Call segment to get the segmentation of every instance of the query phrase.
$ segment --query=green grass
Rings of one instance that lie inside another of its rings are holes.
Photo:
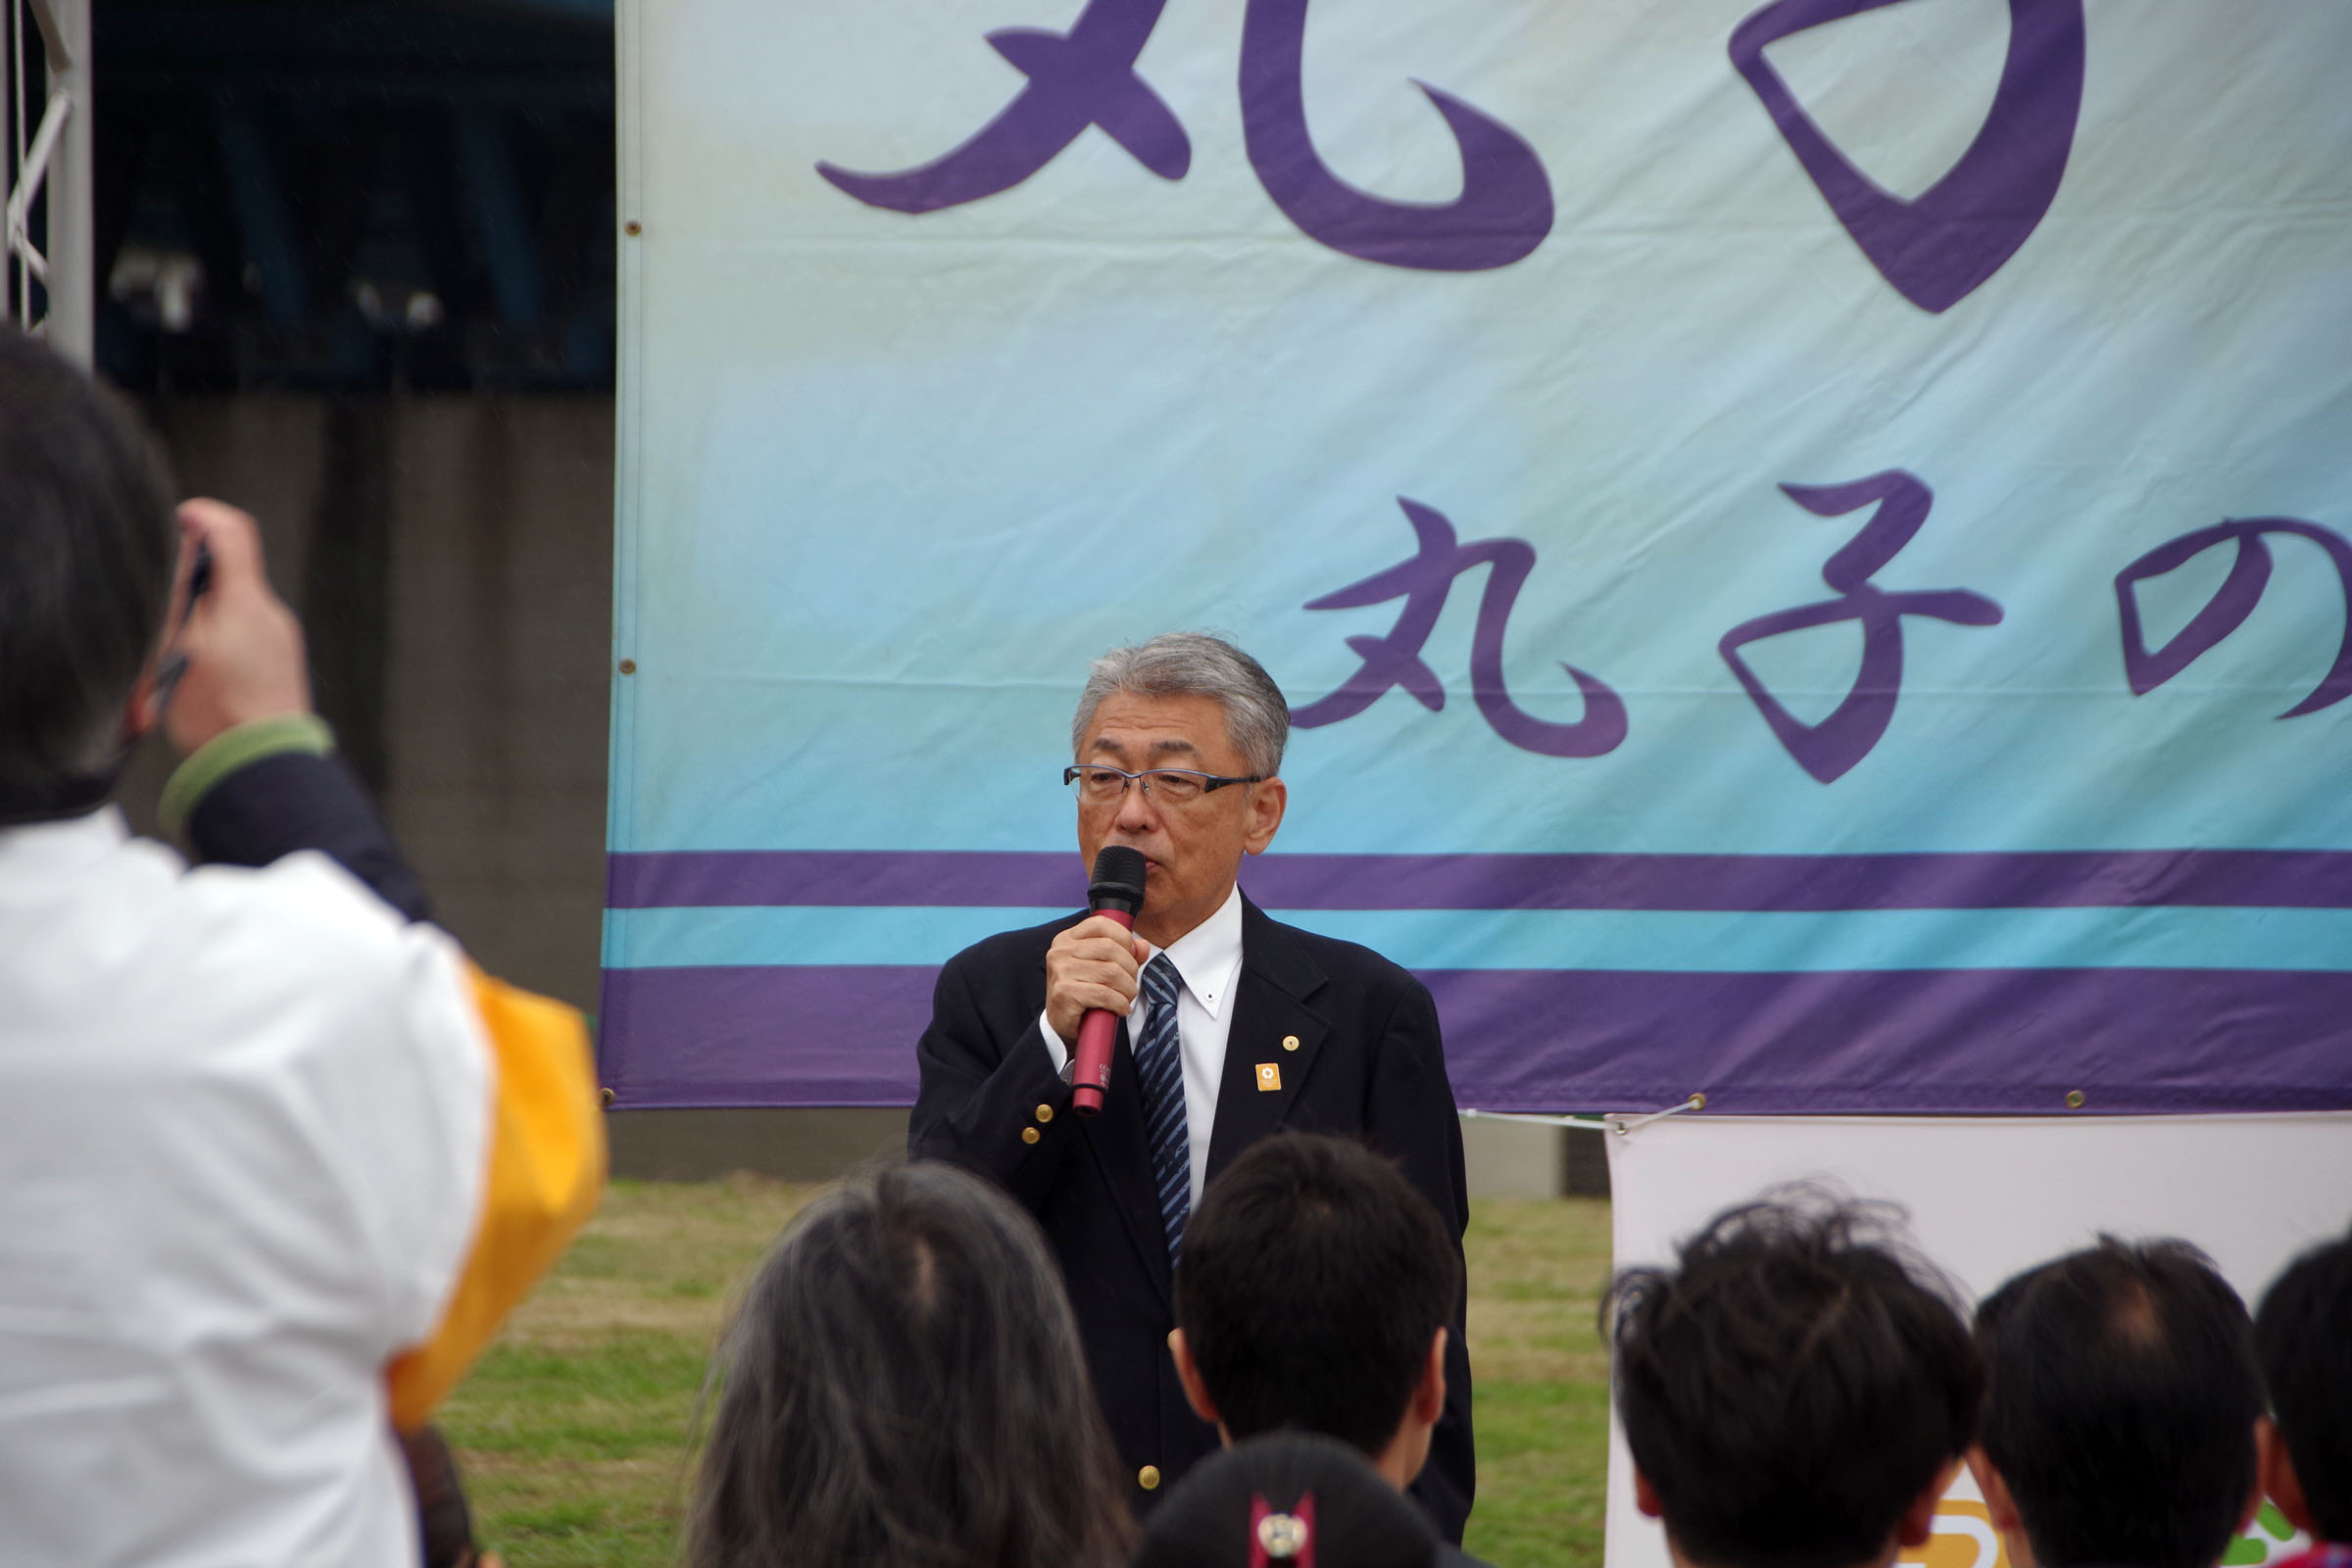
[[[1607,1360],[1594,1328],[1595,1305],[1609,1271],[1609,1210],[1603,1200],[1573,1199],[1554,1201],[1476,1200],[1465,1241],[1470,1282],[1469,1333],[1474,1376],[1474,1428],[1478,1444],[1479,1493],[1464,1542],[1466,1550],[1506,1568],[1590,1568],[1600,1561],[1607,1440]]]
[[[733,1296],[781,1226],[817,1189],[740,1178],[719,1184],[615,1183],[597,1217],[437,1417],[459,1453],[483,1544],[505,1551],[510,1568],[665,1568],[674,1561],[680,1517],[690,1485],[688,1446],[707,1357]],[[1605,1361],[1592,1329],[1593,1302],[1609,1267],[1608,1208],[1596,1200],[1475,1202],[1467,1242],[1481,1489],[1465,1545],[1504,1568],[1592,1568],[1600,1559],[1606,1427]]]

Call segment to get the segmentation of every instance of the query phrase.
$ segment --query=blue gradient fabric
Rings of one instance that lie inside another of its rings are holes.
[[[2082,0],[1656,0],[1639,7],[1384,0],[893,0],[789,7],[622,5],[623,370],[603,1073],[619,1105],[906,1103],[936,965],[971,940],[1080,906],[1085,886],[1060,768],[1087,661],[1167,628],[1221,630],[1264,661],[1293,703],[1289,819],[1243,887],[1276,916],[1378,947],[1432,985],[1461,1103],[1503,1110],[1643,1108],[1702,1091],[1723,1110],[2018,1112],[2314,1109],[2352,1106],[2352,11],[2333,0],[2129,8]]]

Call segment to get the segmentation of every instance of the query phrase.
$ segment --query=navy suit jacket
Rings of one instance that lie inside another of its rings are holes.
[[[995,1179],[1037,1216],[1057,1253],[1105,1418],[1131,1479],[1152,1466],[1162,1490],[1217,1446],[1216,1431],[1190,1412],[1165,1341],[1173,1326],[1171,1270],[1142,1119],[1134,1059],[1122,1025],[1105,1107],[1098,1118],[1079,1119],[1041,1037],[1046,952],[1054,935],[1086,916],[988,938],[949,960],[936,983],[933,1017],[917,1048],[921,1082],[908,1136],[912,1155],[951,1159]],[[1358,1136],[1400,1164],[1458,1240],[1468,1220],[1461,1140],[1433,1001],[1420,981],[1370,950],[1277,923],[1244,900],[1242,962],[1206,1168],[1208,1180],[1254,1141],[1282,1129]],[[1446,1405],[1414,1490],[1444,1537],[1458,1544],[1475,1488],[1464,1302],[1457,1302],[1448,1337]],[[1260,1091],[1257,1064],[1277,1065],[1280,1090]],[[1139,1512],[1153,1497],[1133,1480]]]

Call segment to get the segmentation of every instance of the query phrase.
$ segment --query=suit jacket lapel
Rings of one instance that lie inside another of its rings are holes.
[[[1308,1002],[1326,982],[1322,971],[1287,932],[1245,898],[1243,907],[1243,967],[1235,996],[1206,1171],[1210,1180],[1242,1151],[1278,1128],[1310,1073],[1330,1028],[1327,1020]],[[1280,1088],[1269,1089],[1260,1084],[1260,1067],[1271,1065]]]

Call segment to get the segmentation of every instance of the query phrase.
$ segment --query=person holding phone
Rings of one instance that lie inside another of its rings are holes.
[[[29,337],[0,328],[0,1566],[302,1562],[403,1568],[419,1560],[417,1510],[395,1431],[414,1431],[591,1208],[602,1182],[603,1146],[585,1037],[576,1013],[482,977],[429,916],[424,893],[311,709],[300,625],[269,587],[254,520],[217,501],[174,506],[164,463],[128,406]],[[132,836],[109,798],[129,744],[159,724],[186,760],[165,792],[203,864]]]

